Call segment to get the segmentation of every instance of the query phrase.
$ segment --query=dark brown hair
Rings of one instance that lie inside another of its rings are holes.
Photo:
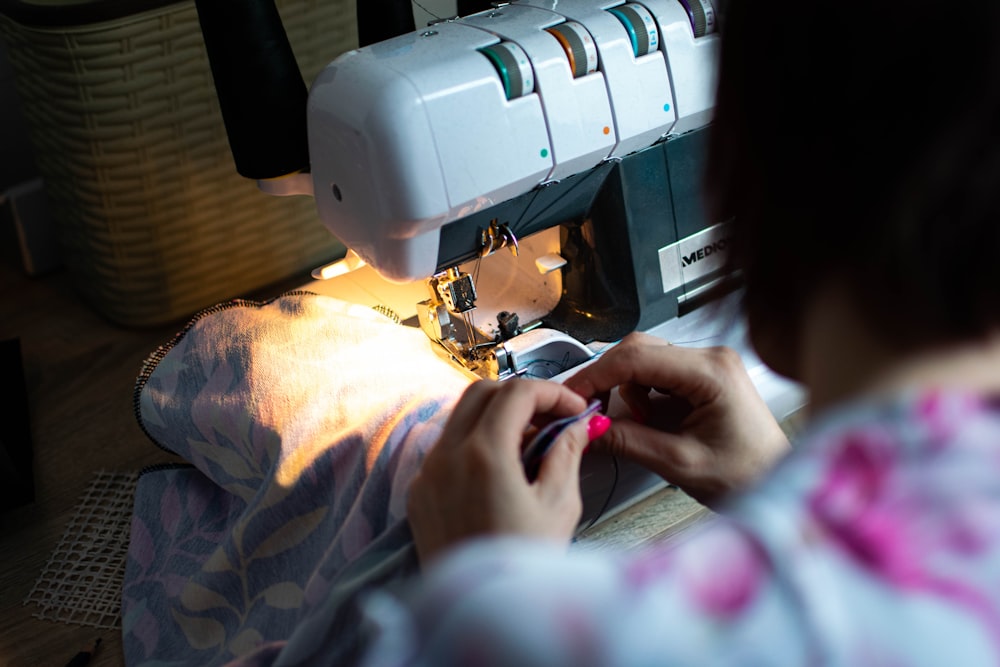
[[[1000,4],[994,0],[973,0],[952,6],[937,0],[851,2],[812,0],[785,7],[740,0],[729,0],[723,17],[721,66],[706,185],[709,208],[716,219],[735,216],[734,262],[745,274],[745,307],[751,326],[797,327],[805,302],[829,278],[844,278],[863,312],[885,336],[909,345],[977,337],[1000,325]]]

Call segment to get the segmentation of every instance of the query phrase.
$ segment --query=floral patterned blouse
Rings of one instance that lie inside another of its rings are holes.
[[[937,391],[878,403],[860,402],[829,411],[801,436],[795,449],[755,490],[735,499],[692,537],[628,553],[580,552],[513,537],[483,539],[456,547],[412,588],[400,593],[379,592],[364,602],[369,636],[364,663],[371,666],[412,665],[880,665],[1000,665],[1000,404],[961,392]]]

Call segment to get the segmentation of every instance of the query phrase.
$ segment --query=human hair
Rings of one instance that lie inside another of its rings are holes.
[[[935,0],[852,2],[813,0],[786,9],[743,0],[729,0],[724,9],[717,101],[706,175],[706,204],[714,219],[734,218],[732,261],[745,280],[744,307],[751,326],[780,327],[794,333],[808,299],[830,279],[842,279],[872,328],[902,346],[978,338],[1000,326],[1000,4],[994,0],[972,0],[953,7]]]

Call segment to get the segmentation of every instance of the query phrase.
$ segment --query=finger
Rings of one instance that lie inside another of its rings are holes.
[[[617,364],[609,363],[623,353],[618,348],[649,346],[656,348],[667,345],[666,341],[643,333],[631,333],[626,336],[617,344],[611,347],[594,361],[583,365],[572,375],[564,381],[564,385],[588,398],[603,395],[629,378],[611,380],[606,377],[606,368],[617,368]]]
[[[700,467],[706,456],[706,447],[697,439],[659,431],[628,420],[613,420],[607,433],[591,445],[595,450],[637,463],[663,477],[666,481],[681,485],[691,478],[692,472]]]
[[[661,339],[643,334],[631,334],[593,363],[566,381],[566,385],[584,396],[592,396],[625,383],[631,383],[654,388],[663,393],[681,396],[696,406],[715,400],[721,389],[718,378],[718,357],[727,356],[719,352],[720,348],[686,348],[672,345]]]
[[[641,385],[631,382],[625,382],[619,388],[619,395],[622,400],[629,409],[634,420],[644,424],[649,422],[651,408],[650,387]]]
[[[580,462],[591,443],[606,433],[610,426],[612,420],[603,414],[593,414],[586,420],[578,422],[567,428],[553,444],[548,457],[543,461],[538,474],[541,484],[558,488],[563,485],[570,485],[575,492],[578,488]]]
[[[478,421],[478,427],[486,439],[519,454],[524,432],[536,414],[547,414],[556,417],[564,417],[577,414],[586,408],[586,400],[559,384],[545,380],[534,380],[512,379],[504,382],[500,390],[492,397]]]
[[[554,502],[569,495],[579,495],[579,473],[582,456],[591,440],[588,434],[588,420],[581,420],[563,431],[553,444],[547,455],[542,461],[535,484],[539,495],[543,500]]]
[[[465,390],[454,407],[446,423],[438,443],[457,443],[473,429],[480,416],[484,413],[492,397],[499,389],[499,384],[491,381],[479,380],[469,385]]]
[[[611,400],[611,391],[609,390],[595,393],[591,395],[586,394],[579,390],[580,388],[571,385],[567,382],[564,386],[581,396],[588,401],[597,399],[601,404],[602,408],[600,409],[603,411],[607,410]]]

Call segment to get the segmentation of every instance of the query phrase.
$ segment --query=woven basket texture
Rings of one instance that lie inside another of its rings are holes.
[[[68,269],[84,298],[111,321],[124,326],[145,327],[181,320],[201,309],[293,277],[343,254],[344,247],[320,224],[312,197],[274,197],[261,193],[253,182],[238,175],[230,151],[193,0],[104,23],[56,29],[27,27],[0,16],[0,32],[7,41],[18,91],[31,132],[37,166],[43,178]],[[278,0],[277,5],[307,85],[330,60],[358,43],[354,0]]]

